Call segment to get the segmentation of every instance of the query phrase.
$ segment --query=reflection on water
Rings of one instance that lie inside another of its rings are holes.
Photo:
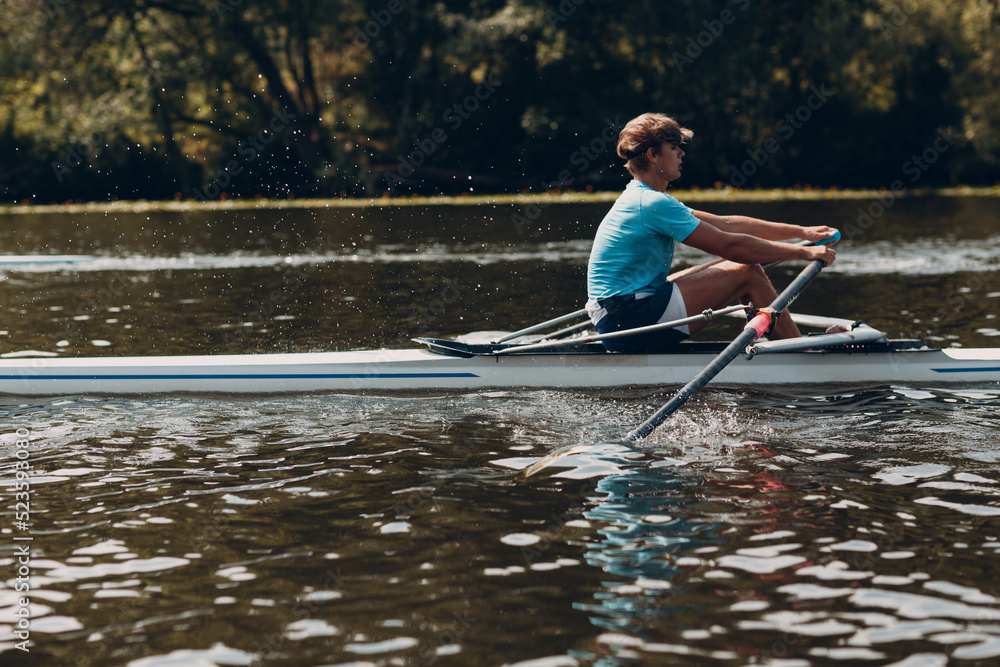
[[[963,460],[942,459],[940,449],[929,461],[895,466],[900,454],[884,450],[840,451],[788,445],[784,442],[747,442],[740,451],[691,458],[691,452],[649,451],[643,456],[606,446],[588,449],[596,464],[583,451],[563,460],[560,475],[573,477],[583,470],[619,468],[599,479],[583,514],[596,533],[585,549],[586,562],[612,576],[597,592],[573,606],[586,612],[600,633],[588,649],[573,653],[578,659],[599,664],[641,664],[670,654],[678,664],[753,664],[795,658],[805,664],[874,660],[884,664],[912,655],[943,665],[949,658],[986,661],[1000,657],[1000,589],[990,574],[1000,543],[989,525],[1000,513],[1000,470],[971,456]],[[924,410],[923,418],[941,417],[947,410]]]
[[[753,664],[771,656],[797,657],[809,664],[902,659],[912,654],[1000,656],[992,573],[1000,556],[1000,536],[992,527],[1000,510],[1000,471],[993,442],[996,388],[943,389],[900,388],[801,396],[710,389],[640,447],[613,443],[664,398],[664,392],[617,389],[610,401],[599,392],[507,391],[400,396],[317,395],[240,399],[206,397],[7,399],[0,405],[9,429],[31,430],[33,477],[32,638],[61,664],[195,664],[337,664],[358,661],[376,664],[495,664],[562,655],[554,664],[644,664],[669,658],[677,664]],[[557,449],[575,445],[577,450],[526,479],[519,470]],[[0,568],[14,568],[12,528],[4,528]],[[843,417],[856,413],[868,429],[854,442]],[[5,615],[17,606],[12,574],[0,599]],[[11,432],[2,443],[9,489],[13,465]],[[972,427],[944,429],[959,410]],[[0,641],[8,650],[18,638],[0,624]],[[934,433],[951,435],[935,448],[925,441]],[[912,448],[897,435],[898,426],[912,434]],[[878,442],[879,421],[888,437]]]
[[[1000,655],[1000,455],[996,447],[998,386],[905,386],[888,381],[883,386],[706,389],[640,446],[618,440],[665,401],[670,388],[231,397],[215,396],[0,398],[0,493],[9,521],[0,529],[0,664],[159,667],[166,665],[718,665],[994,664]],[[83,253],[98,256],[90,266],[2,271],[0,354],[37,350],[61,356],[313,350],[406,345],[408,336],[516,328],[580,307],[587,239],[602,212],[584,207],[549,208],[533,228],[511,232],[508,209],[465,209],[211,214],[189,222],[166,214],[19,218],[0,230],[5,252]],[[795,304],[802,311],[863,318],[891,334],[916,333],[943,345],[990,346],[1000,288],[987,248],[1000,236],[995,210],[978,202],[899,200],[877,224],[841,247],[840,259]],[[788,203],[740,208],[751,214],[824,223],[854,220],[857,203]],[[21,528],[14,523],[18,428],[29,432],[31,519]],[[16,649],[21,598],[29,599],[31,653]],[[17,590],[20,547],[30,545],[30,591]],[[779,283],[798,271],[791,265],[773,270]]]

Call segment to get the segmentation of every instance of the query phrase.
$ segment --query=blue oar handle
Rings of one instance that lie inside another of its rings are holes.
[[[834,230],[834,234],[826,238],[819,240],[811,245],[820,246],[831,245],[835,243],[840,240],[841,234],[838,230]],[[826,266],[826,262],[822,262],[823,266]]]
[[[822,246],[825,245],[830,245],[840,240],[841,234],[839,230],[834,230],[834,235],[820,240],[813,243],[812,245]]]

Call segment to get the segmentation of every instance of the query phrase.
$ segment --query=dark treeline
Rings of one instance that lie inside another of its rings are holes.
[[[672,114],[695,131],[680,186],[784,187],[805,184],[821,187],[913,187],[994,183],[1000,176],[1000,11],[997,0],[489,0],[421,2],[408,0],[0,0],[3,68],[0,72],[0,190],[3,202],[173,198],[361,196],[617,188],[626,178],[613,146],[620,124],[650,109]]]

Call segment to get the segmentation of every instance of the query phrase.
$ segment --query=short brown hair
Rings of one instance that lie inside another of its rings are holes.
[[[651,147],[658,149],[663,142],[683,143],[693,137],[692,131],[679,125],[675,120],[661,113],[645,113],[629,121],[620,132],[617,147],[617,154],[626,161],[626,167],[633,176],[645,171],[650,166],[644,153]]]

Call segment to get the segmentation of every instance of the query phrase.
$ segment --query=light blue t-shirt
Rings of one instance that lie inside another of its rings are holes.
[[[683,242],[700,223],[689,208],[670,195],[656,191],[640,181],[634,180],[628,184],[598,228],[588,264],[588,297],[592,300],[633,293],[654,291],[665,284],[671,266],[675,241]]]

